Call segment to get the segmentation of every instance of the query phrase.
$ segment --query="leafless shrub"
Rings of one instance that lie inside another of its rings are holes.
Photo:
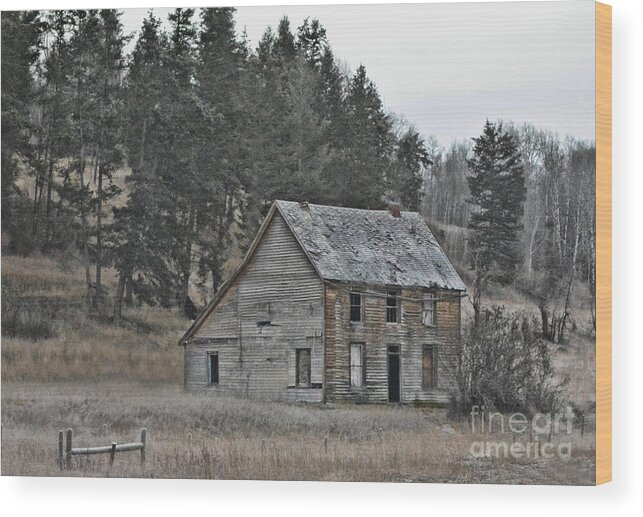
[[[540,411],[553,411],[560,407],[567,379],[556,380],[548,343],[539,337],[537,321],[521,312],[508,313],[501,306],[482,310],[478,324],[471,322],[464,334],[459,364],[453,365],[457,382],[457,389],[452,395],[451,411],[453,416],[461,416],[468,413],[475,404],[500,411],[518,411],[529,414]]]

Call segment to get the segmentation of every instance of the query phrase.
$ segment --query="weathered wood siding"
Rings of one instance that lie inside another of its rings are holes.
[[[436,327],[427,327],[422,324],[422,300],[426,291],[405,289],[401,291],[401,312],[400,323],[386,323],[386,290],[374,287],[360,286],[357,290],[377,293],[377,295],[363,295],[364,317],[362,322],[349,322],[349,285],[338,286],[327,283],[325,300],[326,400],[349,400],[365,402],[388,402],[388,366],[387,345],[400,345],[401,402],[448,402],[448,392],[454,385],[453,368],[457,360],[460,338],[460,299],[457,291],[439,291],[434,293],[438,298],[436,305]],[[361,388],[350,388],[350,343],[363,343],[365,352],[365,385]],[[434,345],[437,353],[437,388],[427,388],[422,386],[422,353],[424,345]]]
[[[234,338],[204,339],[193,339],[186,345],[185,356],[185,385],[192,389],[216,389],[224,391],[237,392],[246,388],[243,382],[238,359],[238,340]],[[209,352],[218,352],[219,358],[219,386],[209,386],[207,357]]]
[[[190,341],[186,344],[185,381],[186,387],[235,392],[251,397],[287,400],[320,401],[322,396],[323,368],[323,283],[311,265],[280,214],[276,213],[249,262]],[[295,388],[297,348],[311,348],[311,388]],[[219,384],[215,386],[207,385],[207,352],[219,352]],[[270,325],[259,326],[257,322],[270,320]]]

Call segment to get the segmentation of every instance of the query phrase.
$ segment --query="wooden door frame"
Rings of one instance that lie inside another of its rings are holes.
[[[387,398],[389,403],[402,403],[402,368],[401,345],[399,344],[391,343],[387,345],[387,352],[386,356],[387,370]],[[398,355],[398,388],[399,400],[396,402],[390,400],[390,366],[389,357],[392,355]],[[397,347],[397,352],[391,352],[392,347]]]

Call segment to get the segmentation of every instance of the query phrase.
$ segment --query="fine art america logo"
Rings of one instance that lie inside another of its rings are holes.
[[[507,416],[498,412],[490,413],[485,412],[485,407],[474,405],[470,413],[472,433],[487,434],[492,435],[511,433],[511,441],[484,439],[471,442],[470,453],[475,458],[516,458],[533,459],[558,457],[562,459],[571,459],[571,442],[564,439],[570,438],[573,430],[574,411],[568,406],[564,413],[537,413],[530,420],[525,414],[517,412]],[[564,438],[553,443],[552,436]]]

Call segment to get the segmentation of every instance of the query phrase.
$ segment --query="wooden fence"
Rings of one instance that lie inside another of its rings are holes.
[[[114,441],[110,445],[93,447],[80,447],[74,448],[72,444],[73,438],[73,431],[70,427],[66,432],[59,430],[58,441],[58,449],[59,469],[71,468],[71,462],[74,455],[110,454],[109,463],[110,469],[113,465],[116,452],[140,451],[140,461],[142,467],[145,463],[146,435],[146,429],[142,427],[140,435],[140,441],[136,442],[120,444]]]

